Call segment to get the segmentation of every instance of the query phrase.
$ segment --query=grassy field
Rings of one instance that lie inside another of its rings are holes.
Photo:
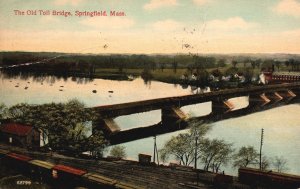
[[[176,83],[180,82],[180,79],[182,75],[186,73],[190,75],[190,71],[189,71],[185,68],[178,68],[175,73],[174,69],[168,68],[166,68],[163,70],[160,69],[150,70],[150,72],[152,76],[152,80],[154,80],[171,83]],[[95,72],[95,77],[98,78],[106,78],[110,79],[113,77],[123,79],[127,77],[128,75],[139,76],[143,73],[143,69],[123,69],[121,73],[118,69],[108,68],[97,68]],[[224,75],[226,71],[226,70],[230,68],[231,66],[232,65],[228,65],[225,67],[219,68],[219,72],[220,70]],[[256,75],[260,73],[260,69],[256,68],[255,69],[249,68],[254,71],[252,72]],[[244,67],[242,66],[238,66],[238,71],[242,72],[244,71]],[[210,69],[205,70],[210,73],[211,72],[217,68],[214,68]]]

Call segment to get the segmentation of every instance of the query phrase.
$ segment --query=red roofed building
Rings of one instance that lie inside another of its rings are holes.
[[[23,147],[39,147],[40,143],[40,133],[35,129],[31,126],[15,123],[7,123],[0,126],[0,140],[3,142]]]

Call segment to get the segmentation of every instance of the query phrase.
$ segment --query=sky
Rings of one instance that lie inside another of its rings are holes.
[[[42,0],[12,0],[8,1],[0,0],[0,51],[21,51],[83,53],[131,53],[139,54],[168,53],[220,53],[224,54],[231,53],[287,53],[300,54],[300,0],[187,0]],[[106,11],[108,16],[76,16],[76,11],[85,12]],[[53,15],[53,11],[61,11],[70,12],[73,16]],[[122,12],[120,16],[110,16],[110,11]],[[40,15],[40,10],[45,11],[49,10],[50,15]],[[23,11],[25,15],[17,15],[15,10]],[[29,14],[36,11],[36,15]]]

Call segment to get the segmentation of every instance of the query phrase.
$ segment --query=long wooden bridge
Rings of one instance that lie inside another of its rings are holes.
[[[99,106],[93,108],[97,114],[98,119],[93,124],[93,128],[103,130],[106,136],[112,144],[126,142],[159,134],[170,132],[177,130],[186,128],[188,116],[179,108],[184,106],[207,102],[211,102],[212,106],[210,115],[199,117],[197,119],[214,121],[232,117],[236,117],[263,110],[285,104],[297,102],[300,98],[300,82],[295,83],[279,84],[260,86],[253,86],[246,88],[239,88],[216,91],[200,94],[161,98],[149,100],[140,101],[118,104]],[[161,109],[161,121],[154,125],[146,127],[141,127],[122,131],[114,120],[116,117],[155,110]],[[244,96],[248,97],[249,105],[243,109],[234,110],[234,105],[229,102],[229,99]]]

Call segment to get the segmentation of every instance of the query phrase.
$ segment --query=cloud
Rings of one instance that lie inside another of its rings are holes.
[[[145,4],[143,8],[147,10],[152,10],[160,8],[165,7],[177,6],[178,5],[177,0],[151,0],[149,3]]]
[[[300,2],[299,2],[295,0],[281,0],[272,10],[277,13],[283,15],[287,15],[296,17],[300,17]]]
[[[164,31],[172,31],[176,30],[181,27],[183,27],[183,24],[179,22],[175,21],[171,19],[167,19],[167,20],[158,21],[152,24],[152,26],[155,30]]]
[[[231,17],[233,18],[229,18],[226,20],[217,20],[219,19],[208,21],[207,24],[207,28],[211,30],[220,30],[225,31],[240,30],[244,30],[254,28],[258,26],[258,24],[253,22],[248,22],[243,19],[244,18],[238,17]]]
[[[100,29],[121,29],[128,28],[132,27],[135,23],[136,22],[132,19],[127,18],[123,17],[91,17],[80,21],[81,24],[92,27]]]
[[[60,6],[69,4],[73,6],[76,6],[85,0],[54,0],[54,4]]]
[[[199,6],[201,6],[211,2],[211,0],[193,0],[193,3]]]
[[[175,34],[154,32],[149,30],[145,30],[132,32],[126,31],[118,32],[120,31],[101,32],[101,37],[98,30],[72,31],[60,30],[42,31],[36,31],[29,28],[26,30],[6,30],[0,29],[0,50],[5,51],[44,51],[92,53],[176,53],[181,52],[186,53],[186,50],[183,50],[181,42],[173,40],[174,36],[179,39],[187,37],[183,32]],[[230,32],[210,33],[204,38],[197,37],[193,38],[192,43],[197,44],[194,49],[189,49],[194,53],[295,53],[300,54],[300,39],[299,34],[300,28],[294,30],[277,32],[276,31],[263,33],[260,32],[248,34],[249,33],[234,33]],[[108,43],[108,48],[104,50],[103,46]],[[103,39],[102,35],[106,36]]]

